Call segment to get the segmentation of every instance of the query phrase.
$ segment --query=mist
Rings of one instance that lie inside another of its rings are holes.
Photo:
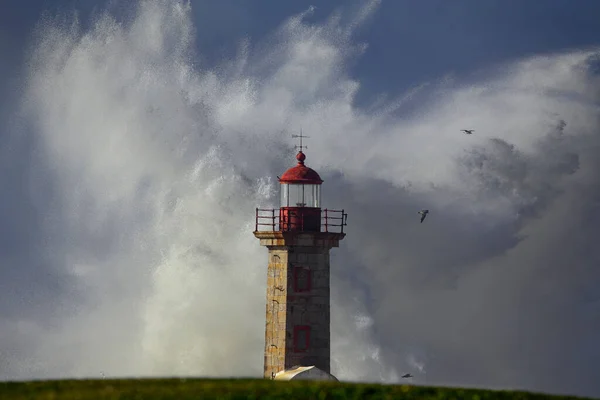
[[[465,77],[445,76],[364,108],[354,105],[361,83],[349,75],[349,67],[369,45],[355,41],[353,34],[377,11],[378,1],[367,2],[348,19],[334,13],[323,25],[307,21],[314,8],[289,18],[266,41],[241,40],[237,56],[207,68],[195,43],[195,27],[188,1],[154,1],[137,2],[130,19],[122,20],[106,10],[86,29],[73,17],[60,15],[41,18],[27,53],[22,91],[5,106],[7,133],[2,135],[0,181],[2,190],[0,258],[0,380],[112,376],[262,376],[267,252],[253,235],[255,207],[275,207],[278,201],[277,176],[294,164],[293,132],[309,134],[306,163],[323,176],[323,206],[348,211],[347,238],[332,253],[332,373],[344,381],[399,382],[401,374],[411,372],[417,384],[480,386],[600,396],[595,368],[600,362],[597,334],[600,323],[600,250],[595,239],[600,230],[600,135],[598,127],[599,76],[594,73],[598,55],[595,49],[540,55]],[[423,225],[419,223],[418,209],[431,210]],[[474,135],[464,135],[460,129],[475,129]]]

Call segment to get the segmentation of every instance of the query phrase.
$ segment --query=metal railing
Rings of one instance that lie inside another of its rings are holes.
[[[304,231],[304,224],[305,218],[309,219],[308,215],[296,219],[280,222],[280,209],[264,209],[256,208],[256,214],[255,231]],[[347,224],[347,214],[343,210],[321,209],[321,213],[320,232],[344,233],[344,228]],[[266,227],[266,229],[258,229],[261,227]]]

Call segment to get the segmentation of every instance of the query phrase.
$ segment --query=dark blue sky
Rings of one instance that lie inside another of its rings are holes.
[[[600,44],[600,30],[596,17],[600,14],[600,2],[593,0],[463,0],[452,2],[444,0],[389,0],[383,2],[369,24],[359,32],[358,39],[369,43],[368,51],[354,66],[353,74],[361,80],[363,93],[367,98],[382,92],[396,92],[451,72],[460,75],[473,70],[537,53]],[[204,52],[211,56],[233,51],[237,40],[246,35],[256,40],[271,32],[285,18],[308,8],[311,4],[316,6],[315,20],[326,18],[332,10],[348,3],[344,1],[299,0],[292,2],[275,2],[271,0],[192,1],[197,17],[198,42]],[[0,54],[4,66],[0,66],[0,73],[13,72],[32,27],[44,10],[79,9],[84,22],[95,8],[102,8],[106,1],[77,0],[5,0],[3,11],[0,15]]]

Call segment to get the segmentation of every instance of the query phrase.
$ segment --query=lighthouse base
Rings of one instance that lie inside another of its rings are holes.
[[[296,366],[289,369],[279,372],[275,374],[274,380],[279,380],[283,381],[292,380],[304,380],[327,381],[338,381],[338,379],[333,375],[314,366]]]

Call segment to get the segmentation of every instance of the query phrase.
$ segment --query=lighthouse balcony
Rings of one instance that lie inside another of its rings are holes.
[[[342,210],[323,209],[310,207],[282,207],[274,209],[264,209],[256,208],[256,221],[255,232],[311,232],[344,233],[344,228],[347,224],[347,214]]]

